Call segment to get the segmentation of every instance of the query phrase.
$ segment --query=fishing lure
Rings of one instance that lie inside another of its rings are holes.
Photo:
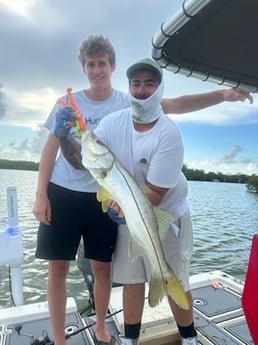
[[[79,114],[79,118],[76,118],[75,120],[76,134],[78,137],[81,137],[81,131],[86,131],[87,128],[82,114],[74,99],[72,95],[72,88],[70,87],[68,87],[66,91],[67,93],[67,102],[66,102],[62,99],[58,99],[57,103],[60,104],[62,104],[64,107],[71,106],[73,110]]]

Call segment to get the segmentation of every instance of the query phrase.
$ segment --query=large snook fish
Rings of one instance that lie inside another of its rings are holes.
[[[172,270],[166,262],[161,244],[160,239],[164,237],[173,218],[171,214],[152,205],[144,194],[143,190],[135,179],[121,164],[112,152],[98,140],[95,134],[89,130],[82,133],[81,141],[82,145],[82,163],[85,168],[89,170],[92,175],[100,185],[103,188],[109,193],[109,197],[117,203],[121,208],[125,216],[127,226],[130,232],[131,240],[129,248],[129,255],[132,260],[139,256],[144,256],[149,260],[151,267],[151,276],[149,284],[149,291],[148,302],[151,307],[158,305],[165,295],[170,296],[181,308],[188,309],[189,305],[186,295],[182,287],[176,278]],[[98,198],[102,199],[100,193]]]

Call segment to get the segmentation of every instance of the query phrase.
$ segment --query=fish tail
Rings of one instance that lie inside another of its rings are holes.
[[[173,277],[172,277],[166,280],[160,279],[151,278],[149,285],[149,292],[148,301],[150,306],[153,307],[157,306],[162,300],[165,295],[170,296],[177,305],[181,308],[186,310],[189,309],[189,304],[187,296],[181,285],[174,275]]]
[[[166,283],[166,294],[171,297],[174,302],[181,308],[186,310],[189,309],[189,304],[187,296],[180,283],[176,278],[175,276],[172,277],[166,280],[165,285]]]
[[[150,306],[153,307],[157,306],[162,300],[165,295],[166,295],[166,291],[164,287],[164,283],[162,279],[158,279],[152,278],[151,279],[149,283],[149,290],[148,301]]]

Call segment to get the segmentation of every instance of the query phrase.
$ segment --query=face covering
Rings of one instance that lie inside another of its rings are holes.
[[[133,97],[130,92],[130,97],[131,109],[133,121],[134,121],[141,124],[147,124],[152,122],[158,119],[163,113],[162,108],[160,104],[164,88],[164,86],[163,82],[161,82],[158,87],[152,95],[146,99],[138,99],[134,97]]]

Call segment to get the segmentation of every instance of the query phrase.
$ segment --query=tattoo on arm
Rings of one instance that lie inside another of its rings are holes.
[[[82,164],[81,148],[81,144],[75,141],[71,136],[67,136],[67,137],[61,140],[60,139],[60,144],[61,150],[65,158],[75,169],[80,170],[86,170]]]

